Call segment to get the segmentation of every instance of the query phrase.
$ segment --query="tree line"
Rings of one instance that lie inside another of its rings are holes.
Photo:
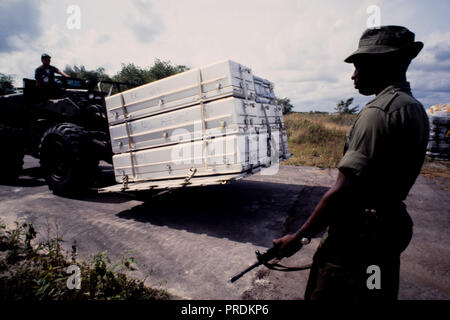
[[[175,74],[189,70],[188,66],[173,64],[169,61],[164,61],[159,59],[155,59],[154,64],[148,67],[141,67],[131,63],[123,63],[120,70],[115,75],[111,76],[105,72],[105,68],[101,67],[93,70],[88,70],[84,65],[76,66],[78,65],[71,66],[67,64],[63,71],[71,77],[85,80],[94,79],[100,81],[112,81],[129,83],[138,86],[170,76]],[[0,72],[0,95],[14,93],[15,89],[13,83],[14,79],[13,75],[7,75]]]
[[[343,114],[354,114],[358,112],[360,107],[358,105],[354,107],[349,107],[352,105],[354,98],[352,97],[345,100],[340,100],[337,104],[335,108],[336,113]],[[277,98],[277,104],[281,106],[282,108],[283,114],[287,114],[293,112],[294,107],[291,103],[289,98],[282,98],[284,99]],[[313,112],[316,113],[320,113],[322,112],[316,111]]]
[[[112,77],[105,73],[105,69],[101,67],[94,70],[87,70],[83,65],[79,66],[73,66],[66,65],[64,72],[68,74],[71,77],[78,78],[86,80],[93,79],[104,81],[111,81],[124,82],[139,86],[151,82],[185,71],[190,69],[184,65],[175,65],[168,61],[163,61],[159,59],[156,59],[153,65],[145,68],[140,67],[132,63],[122,64],[121,70]]]
[[[64,71],[71,77],[78,78],[85,80],[94,79],[100,81],[113,81],[129,83],[137,86],[152,82],[190,69],[184,65],[173,64],[169,61],[164,61],[159,59],[155,59],[154,64],[148,67],[141,67],[131,63],[123,63],[120,70],[113,76],[108,75],[102,66],[94,70],[87,70],[84,65],[76,66],[65,65]],[[337,113],[344,114],[355,114],[358,110],[360,106],[350,107],[353,101],[353,97],[348,99],[339,101],[335,109]],[[0,95],[15,92],[13,84],[13,76],[0,73]],[[294,107],[288,97],[276,99],[278,105],[282,107],[283,114],[287,114],[293,112]]]
[[[13,93],[15,92],[13,84],[13,80],[14,80],[12,75],[8,75],[1,73],[0,74],[0,95],[6,94]]]

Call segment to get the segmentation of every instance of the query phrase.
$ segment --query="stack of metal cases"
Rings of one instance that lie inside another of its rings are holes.
[[[106,98],[106,104],[113,155],[113,162],[116,181],[126,189],[139,184],[141,188],[176,187],[200,181],[204,184],[223,183],[230,179],[236,179],[274,165],[278,165],[279,160],[289,157],[286,132],[283,121],[281,107],[276,104],[272,83],[253,75],[251,70],[233,61],[224,61],[218,63],[185,72],[126,91]]]
[[[432,158],[435,158],[439,160],[450,160],[450,103],[446,104],[439,104],[432,106],[426,110],[429,118],[430,125],[429,139],[427,147],[427,155]]]

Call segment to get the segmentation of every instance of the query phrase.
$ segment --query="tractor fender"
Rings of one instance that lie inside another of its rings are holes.
[[[50,100],[46,107],[47,110],[53,113],[54,113],[70,118],[78,117],[80,114],[80,107],[68,97],[64,98],[65,99]]]

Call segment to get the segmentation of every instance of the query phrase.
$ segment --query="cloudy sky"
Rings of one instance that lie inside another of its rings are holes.
[[[89,69],[104,67],[110,76],[120,70],[121,64],[131,62],[142,67],[152,65],[156,57],[193,68],[227,59],[233,60],[252,68],[255,74],[274,82],[277,96],[290,98],[297,111],[332,111],[339,100],[354,97],[356,104],[362,105],[372,98],[358,95],[350,79],[354,67],[343,62],[344,58],[356,49],[359,38],[368,23],[377,21],[372,5],[379,7],[381,25],[393,24],[406,26],[416,34],[416,40],[424,42],[425,48],[413,62],[407,74],[415,95],[426,106],[450,101],[450,0],[408,1],[399,0],[383,1],[371,0],[367,1],[237,0],[136,0],[132,1],[102,0],[50,0],[44,1],[0,0],[0,73],[14,74],[18,87],[23,77],[33,77],[35,68],[40,64],[40,54],[47,51],[52,57],[52,64],[62,69],[66,65],[83,65]]]

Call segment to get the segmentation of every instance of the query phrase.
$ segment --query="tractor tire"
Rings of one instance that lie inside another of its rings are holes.
[[[21,173],[23,168],[24,149],[23,136],[22,131],[18,129],[0,125],[0,144],[3,150],[2,154],[0,157],[0,182],[7,183],[11,183],[15,182]]]
[[[87,190],[92,184],[98,165],[98,160],[91,151],[91,140],[88,132],[81,127],[71,123],[61,123],[52,127],[45,132],[41,140],[40,151],[40,163],[44,176],[49,188],[55,194],[63,195],[78,194]]]

